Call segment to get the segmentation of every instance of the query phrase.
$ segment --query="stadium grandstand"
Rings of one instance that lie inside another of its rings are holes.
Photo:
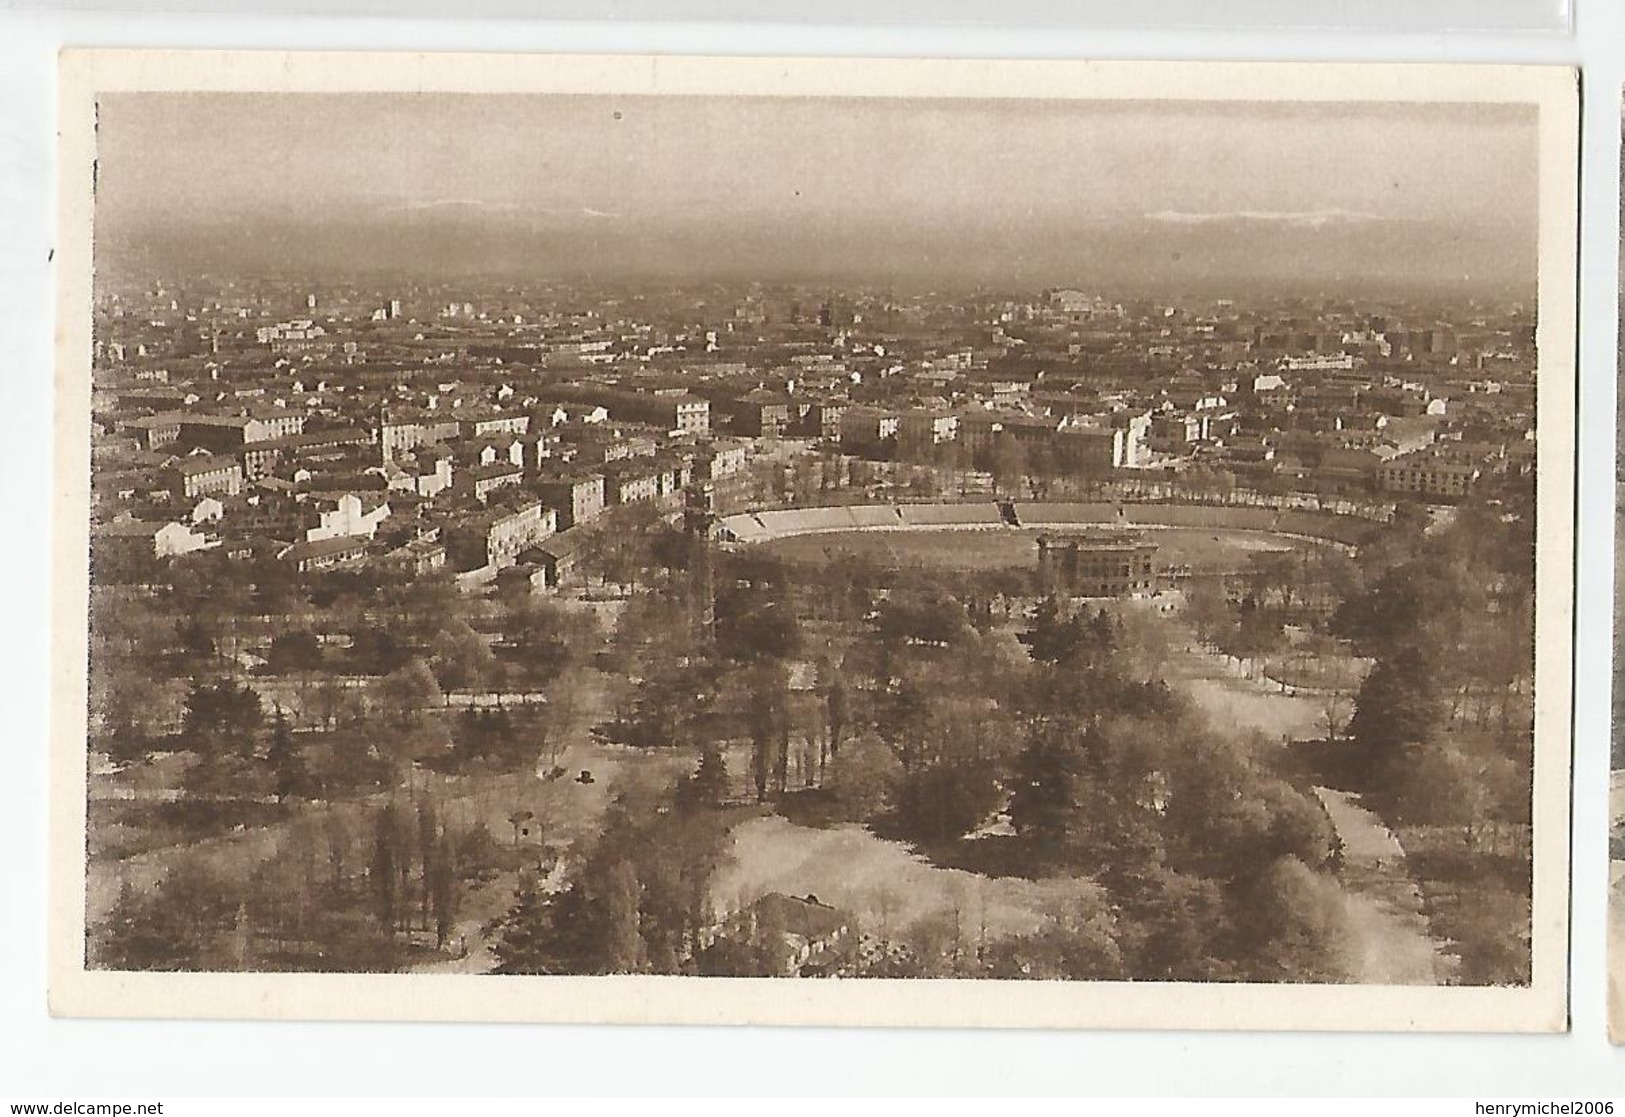
[[[1255,531],[1320,539],[1346,546],[1357,546],[1368,538],[1373,526],[1370,519],[1331,512],[1266,507],[1175,503],[1108,503],[1024,502],[1002,507],[994,502],[891,505],[844,505],[825,507],[769,510],[725,516],[718,522],[722,541],[749,544],[798,535],[859,530],[995,529],[1006,525],[1020,527],[1057,527],[1101,525],[1129,528],[1184,528]]]

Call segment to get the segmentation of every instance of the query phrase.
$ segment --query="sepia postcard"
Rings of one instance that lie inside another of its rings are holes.
[[[69,51],[62,58],[50,1007],[61,1015],[1047,1027],[1550,1031],[1566,1028],[1574,459],[1577,74],[1561,67],[1030,62]]]

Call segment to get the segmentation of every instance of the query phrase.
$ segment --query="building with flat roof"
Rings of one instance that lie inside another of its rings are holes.
[[[277,557],[293,566],[296,571],[303,573],[335,569],[358,564],[365,560],[370,540],[363,537],[346,536],[335,538],[298,542],[280,551]]]
[[[297,412],[268,409],[261,413],[236,415],[182,414],[177,442],[189,448],[202,448],[217,452],[236,452],[247,444],[283,438],[302,433],[306,416]]]
[[[918,409],[912,409],[901,413],[897,434],[898,452],[908,456],[924,455],[936,447],[957,439],[960,419],[955,414]]]
[[[97,526],[93,529],[91,543],[93,552],[101,559],[130,560],[171,558],[218,546],[218,540],[211,540],[202,532],[185,523],[121,520]]]
[[[544,506],[541,501],[530,501],[512,510],[496,511],[471,518],[448,528],[446,539],[447,556],[456,570],[465,572],[487,568],[498,570],[512,565],[519,553],[550,538],[557,531],[557,517],[553,509]]]
[[[466,472],[468,482],[475,497],[483,502],[490,498],[490,494],[499,489],[509,486],[517,486],[523,479],[523,467],[507,462],[498,462],[488,465],[478,466]]]
[[[443,568],[447,561],[447,548],[436,540],[419,538],[410,540],[394,550],[387,553],[381,560],[383,564],[414,577]]]
[[[765,389],[755,389],[737,397],[728,396],[716,401],[728,417],[731,430],[736,434],[767,439],[777,439],[785,436],[792,422],[792,403],[788,397]]]
[[[1452,459],[1440,453],[1420,451],[1399,456],[1382,464],[1377,470],[1378,485],[1384,492],[1397,495],[1405,494],[1456,499],[1464,497],[1481,475],[1479,465]]]
[[[306,530],[306,541],[354,536],[374,538],[380,524],[390,516],[391,510],[387,501],[372,499],[365,500],[359,495],[348,493],[339,497],[331,506],[318,508],[318,523]]]
[[[240,453],[246,479],[254,480],[274,472],[282,463],[296,461],[315,453],[345,447],[367,446],[373,442],[373,433],[365,428],[354,427],[307,432],[243,444]]]
[[[189,500],[210,495],[236,496],[241,492],[243,485],[243,469],[235,458],[218,455],[198,455],[179,459],[169,468],[173,490]]]
[[[585,537],[581,531],[573,529],[561,531],[547,540],[536,549],[543,571],[544,586],[556,588],[574,580]]]
[[[459,425],[459,432],[463,438],[488,438],[500,435],[525,435],[529,432],[530,417],[528,412],[467,408],[458,410],[453,414]]]
[[[1140,534],[1120,532],[1093,532],[1076,534],[1040,536],[1037,540],[1039,572],[1044,583],[1078,596],[1115,598],[1153,593],[1156,588],[1155,560],[1157,545]]]
[[[647,424],[668,432],[677,431],[701,438],[710,432],[710,401],[684,391],[634,391],[605,385],[581,384],[560,386],[551,389],[551,394],[566,402],[587,404],[603,407],[613,421]]]
[[[120,421],[118,425],[118,430],[135,438],[142,449],[152,451],[174,444],[179,438],[184,417],[181,413],[166,412]]]
[[[591,521],[602,514],[606,506],[606,484],[604,475],[598,472],[584,475],[537,482],[533,487],[549,507],[556,511],[560,531]]]
[[[422,445],[456,439],[462,435],[462,424],[453,416],[422,413],[406,414],[386,414],[379,421],[379,440],[383,462],[388,463]]]
[[[844,450],[857,455],[879,456],[896,444],[901,421],[895,413],[874,408],[854,406],[844,410],[840,422],[840,441]]]

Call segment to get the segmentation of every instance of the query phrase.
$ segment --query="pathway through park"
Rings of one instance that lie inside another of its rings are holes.
[[[1315,793],[1325,807],[1343,845],[1344,864],[1340,876],[1346,895],[1350,922],[1357,935],[1356,976],[1361,984],[1414,985],[1438,984],[1437,957],[1419,889],[1407,872],[1404,849],[1391,831],[1351,793],[1316,786]]]
[[[1313,789],[1325,807],[1344,849],[1344,865],[1340,875],[1352,928],[1356,937],[1351,978],[1358,984],[1409,985],[1439,985],[1442,969],[1437,945],[1431,937],[1419,889],[1407,870],[1405,852],[1394,834],[1351,793],[1319,787]],[[1276,683],[1245,675],[1236,664],[1212,652],[1192,650],[1178,666],[1177,674],[1187,693],[1207,711],[1216,724],[1258,730],[1277,740],[1313,739],[1325,733],[1321,704],[1311,697],[1285,694]]]

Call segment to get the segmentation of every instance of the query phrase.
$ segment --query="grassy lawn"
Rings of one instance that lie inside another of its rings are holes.
[[[1300,656],[1289,655],[1270,658],[1266,664],[1264,674],[1273,681],[1297,689],[1320,690],[1334,690],[1346,694],[1352,699],[1372,664],[1370,659],[1353,656],[1328,657],[1313,655]]]
[[[1284,694],[1277,683],[1241,676],[1239,668],[1211,652],[1197,651],[1169,657],[1166,670],[1168,681],[1191,697],[1203,710],[1216,727],[1246,731],[1255,730],[1272,739],[1290,738],[1297,741],[1325,736],[1324,703],[1312,697]]]
[[[288,813],[279,805],[250,802],[206,803],[100,800],[88,804],[87,846],[93,859],[121,859],[171,847],[182,846],[231,834],[239,827],[266,827],[280,824]]]
[[[1077,900],[1093,895],[1094,886],[1086,880],[1059,878],[1034,881],[1008,877],[994,877],[933,865],[900,843],[882,839],[861,825],[847,824],[818,828],[797,825],[780,816],[751,819],[732,831],[732,861],[717,874],[712,886],[712,899],[719,911],[735,911],[771,891],[798,896],[810,894],[849,913],[865,933],[896,934],[921,922],[958,919],[968,938],[984,934],[987,940],[1030,933]]]

